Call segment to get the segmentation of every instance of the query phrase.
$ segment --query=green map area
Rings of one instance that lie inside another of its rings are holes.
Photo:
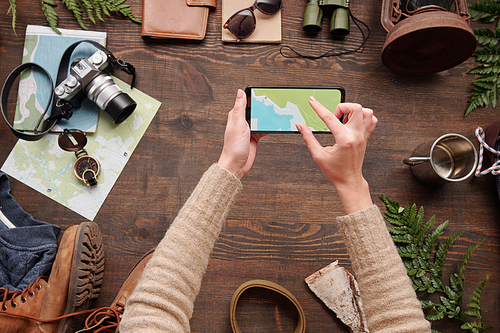
[[[302,88],[298,89],[290,88],[252,88],[252,113],[251,122],[252,130],[263,131],[296,131],[295,124],[299,123],[305,123],[312,131],[328,131],[327,127],[314,110],[309,103],[309,97],[312,96],[328,109],[333,112],[342,99],[342,93],[340,89],[308,88]]]

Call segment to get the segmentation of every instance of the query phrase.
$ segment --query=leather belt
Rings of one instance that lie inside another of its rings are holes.
[[[242,332],[236,321],[236,307],[239,299],[242,294],[247,290],[251,288],[261,288],[273,291],[282,295],[292,302],[297,310],[298,314],[298,323],[294,333],[304,333],[306,325],[306,320],[304,312],[300,304],[290,291],[279,285],[270,281],[264,280],[251,280],[241,285],[235,292],[232,297],[230,304],[230,320],[232,329],[234,333],[242,333]]]

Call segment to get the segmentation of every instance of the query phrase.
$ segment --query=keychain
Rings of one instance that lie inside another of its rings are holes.
[[[59,135],[58,142],[60,148],[66,151],[74,152],[77,159],[74,165],[74,172],[76,177],[84,182],[88,186],[94,186],[98,183],[97,179],[100,169],[100,163],[94,158],[88,155],[85,149],[83,149],[87,142],[87,139],[85,133],[76,129],[69,130],[64,128],[64,132]]]

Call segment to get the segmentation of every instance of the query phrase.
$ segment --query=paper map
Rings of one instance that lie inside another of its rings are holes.
[[[128,85],[114,77],[114,82],[137,102],[137,108],[123,123],[116,125],[103,112],[100,116],[96,132],[87,135],[88,142],[85,148],[89,155],[97,159],[101,165],[101,171],[97,177],[99,184],[93,187],[88,187],[74,175],[73,164],[76,160],[75,153],[63,151],[57,144],[58,134],[48,134],[40,140],[32,142],[19,140],[9,155],[1,169],[5,173],[58,202],[89,220],[93,221],[99,210],[159,108],[161,103],[141,92],[135,88],[131,90]]]
[[[50,74],[55,86],[60,60],[65,50],[74,43],[81,40],[90,40],[98,42],[105,47],[106,32],[60,29],[61,35],[56,34],[50,27],[27,25],[22,63],[33,62],[41,66]],[[48,78],[40,71],[28,68],[21,75],[19,83],[18,98],[14,123],[14,128],[21,130],[33,130],[45,108],[50,96],[50,86]],[[80,108],[69,120],[61,119],[51,131],[60,132],[65,128],[75,128],[87,132],[95,132],[98,119],[99,109],[91,100],[85,99]],[[78,58],[88,58],[98,50],[88,42],[78,45],[72,54],[70,62]]]

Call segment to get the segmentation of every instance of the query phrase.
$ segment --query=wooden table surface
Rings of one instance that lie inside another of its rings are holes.
[[[354,14],[371,28],[371,35],[363,52],[318,60],[288,59],[280,55],[280,46],[290,46],[309,54],[320,54],[334,47],[341,51],[359,44],[360,34],[353,24],[349,36],[342,41],[334,41],[326,30],[314,37],[308,36],[300,29],[305,4],[304,0],[285,0],[282,12],[282,45],[223,44],[221,40],[221,1],[217,0],[218,8],[210,12],[206,38],[202,41],[168,41],[146,42],[140,38],[140,26],[116,15],[95,26],[86,21],[90,29],[108,32],[108,47],[117,56],[133,64],[137,70],[137,88],[162,102],[161,107],[103,205],[95,219],[104,235],[106,258],[105,280],[96,306],[105,306],[111,303],[136,260],[158,243],[203,173],[220,156],[227,113],[232,107],[237,89],[252,85],[340,85],[346,89],[346,101],[359,103],[374,110],[379,122],[369,142],[363,172],[371,187],[373,201],[385,212],[385,207],[379,196],[384,195],[403,204],[409,202],[424,206],[427,219],[436,214],[437,222],[451,221],[442,238],[466,230],[451,250],[444,275],[454,272],[467,248],[483,240],[483,245],[474,252],[467,269],[465,304],[475,287],[488,273],[490,277],[482,297],[485,322],[500,330],[500,312],[498,300],[500,295],[500,248],[499,235],[500,207],[493,176],[472,179],[435,188],[419,183],[402,161],[420,144],[452,132],[462,134],[473,140],[476,126],[486,127],[499,117],[498,109],[478,109],[467,117],[462,117],[470,95],[473,76],[465,74],[475,63],[473,58],[452,69],[431,76],[406,76],[389,71],[381,62],[380,57],[386,34],[380,23],[381,1],[353,1],[351,8]],[[334,188],[312,159],[300,135],[269,135],[261,140],[253,169],[243,178],[244,190],[238,197],[217,242],[196,303],[191,323],[193,332],[230,332],[229,301],[237,286],[251,279],[267,279],[280,284],[292,292],[304,307],[308,332],[348,332],[347,328],[317,299],[304,282],[305,277],[336,260],[344,267],[351,269],[347,251],[333,219],[344,212]],[[7,1],[0,1],[0,11],[4,16],[0,23],[0,81],[4,81],[12,69],[21,63],[26,24],[47,25],[38,1],[18,0],[17,38],[12,31]],[[239,321],[245,332],[288,332],[293,330],[296,318],[289,305],[277,303],[278,298],[256,291],[248,294],[239,311]],[[11,179],[12,194],[24,209],[37,219],[59,225],[64,229],[83,220],[79,215],[16,180]],[[0,124],[0,163],[4,162],[17,140],[2,120]],[[74,20],[59,4],[60,28],[79,29]],[[435,327],[444,332],[459,332],[460,322],[447,321]],[[142,16],[141,0],[127,0],[136,16]],[[325,135],[319,138],[324,145],[333,143],[332,137]]]

